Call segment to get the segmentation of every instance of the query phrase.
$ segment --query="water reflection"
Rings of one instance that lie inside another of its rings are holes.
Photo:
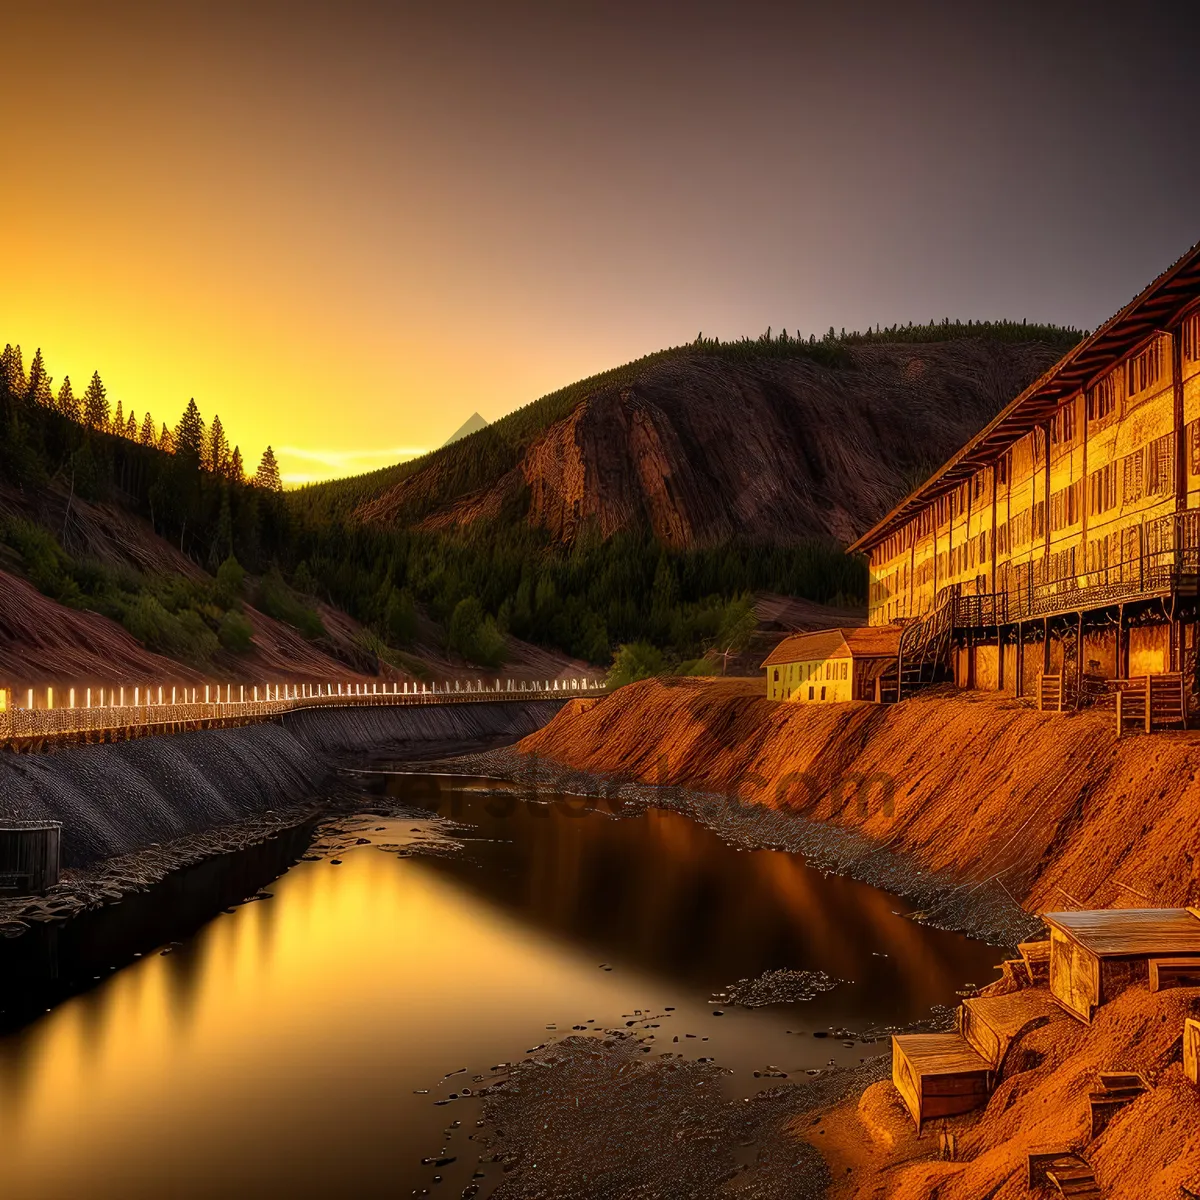
[[[736,1070],[728,1086],[742,1094],[756,1086],[749,1072],[772,1061],[793,1072],[836,1058],[855,1062],[864,1051],[785,1032],[865,1019],[905,1020],[949,999],[966,978],[982,979],[996,952],[960,938],[922,929],[892,914],[893,899],[860,885],[822,877],[784,854],[737,852],[678,815],[573,819],[521,810],[500,821],[473,799],[467,806],[481,837],[454,859],[399,858],[367,845],[344,855],[344,865],[300,863],[272,886],[275,898],[222,914],[166,956],[150,954],[0,1042],[0,1194],[32,1200],[150,1197],[396,1196],[431,1183],[419,1160],[447,1145],[447,1121],[463,1119],[444,1187],[457,1195],[475,1166],[469,1107],[433,1107],[463,1076],[438,1084],[449,1071],[479,1072],[515,1057],[574,1023],[621,1024],[629,1011],[676,1006],[656,1035],[690,1054],[712,1054]],[[808,1004],[711,1016],[707,999],[714,988],[777,966],[815,966],[856,981]],[[410,822],[381,822],[374,839],[385,844]]]

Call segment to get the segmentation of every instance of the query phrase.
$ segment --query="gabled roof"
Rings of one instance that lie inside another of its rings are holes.
[[[1200,243],[1195,245],[1120,311],[1072,349],[1024,391],[935,473],[849,547],[848,552],[865,551],[878,544],[933,500],[970,478],[979,468],[988,465],[1024,435],[1053,416],[1063,400],[1089,387],[1098,377],[1157,330],[1165,328],[1188,301],[1200,293]]]
[[[895,657],[899,652],[900,625],[848,627],[794,634],[782,640],[761,664],[764,668],[775,664],[846,657],[857,658]]]
[[[1200,920],[1187,908],[1119,909],[1049,912],[1043,914],[1042,921],[1100,957],[1117,957],[1144,954],[1200,954]]]

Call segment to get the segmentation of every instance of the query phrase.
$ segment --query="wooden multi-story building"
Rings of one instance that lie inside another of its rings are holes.
[[[870,624],[904,623],[899,661],[928,655],[937,638],[959,684],[1031,694],[1037,675],[1057,672],[1066,684],[1082,687],[1085,681],[1178,672],[1195,677],[1197,584],[1200,573],[1200,244],[1018,396],[941,468],[850,548],[870,554]]]

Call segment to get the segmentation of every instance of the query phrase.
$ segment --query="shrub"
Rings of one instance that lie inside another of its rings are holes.
[[[669,673],[665,655],[657,647],[645,642],[635,642],[621,645],[616,653],[607,680],[609,689],[615,689],[637,681],[661,676]]]
[[[225,613],[218,631],[218,640],[223,648],[235,654],[246,654],[253,648],[253,627],[245,616],[235,611]]]

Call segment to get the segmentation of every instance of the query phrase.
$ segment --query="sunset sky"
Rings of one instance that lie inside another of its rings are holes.
[[[22,3],[5,4],[0,100],[6,129],[0,209],[0,341],[43,348],[55,385],[68,373],[78,392],[98,368],[114,401],[173,424],[191,395],[208,418],[217,412],[251,464],[271,441],[291,481],[365,470],[441,444],[475,409],[490,421],[559,385],[704,333],[755,336],[768,326],[808,332],[944,317],[1024,317],[1094,327],[1200,236],[1196,5],[1143,3],[1128,26],[1095,3],[846,5],[591,3],[302,4]]]

